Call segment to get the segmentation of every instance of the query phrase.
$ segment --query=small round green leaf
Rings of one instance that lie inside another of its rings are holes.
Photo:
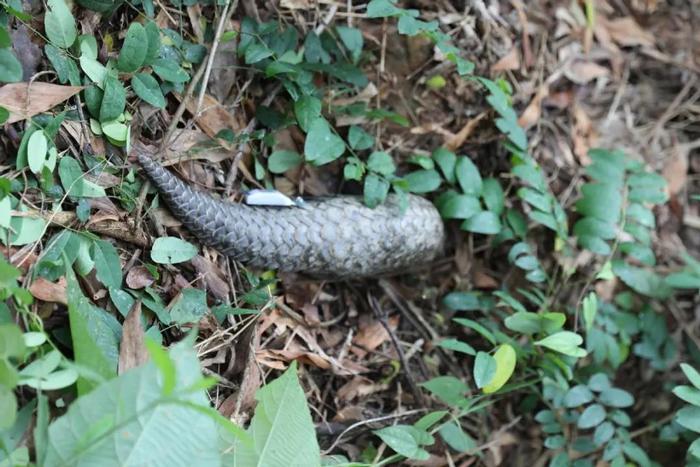
[[[40,173],[44,166],[48,148],[48,141],[43,131],[35,131],[29,139],[27,149],[27,160],[31,171],[36,174]]]
[[[175,237],[162,237],[156,239],[151,250],[151,259],[155,262],[161,264],[174,264],[184,262],[193,258],[197,253],[197,248],[190,243]]]
[[[461,224],[460,228],[467,231],[484,234],[498,234],[501,229],[501,224],[497,215],[489,211],[482,211],[466,220]]]
[[[286,150],[279,150],[273,152],[268,159],[268,168],[272,173],[281,174],[299,165],[303,159],[297,152]]]
[[[158,108],[165,108],[165,99],[158,83],[150,74],[138,73],[133,76],[131,82],[132,87],[137,95],[146,102]]]

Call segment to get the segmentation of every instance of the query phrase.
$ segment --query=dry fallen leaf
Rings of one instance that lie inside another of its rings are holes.
[[[368,325],[362,326],[352,341],[355,345],[352,350],[358,357],[363,358],[367,353],[367,351],[371,351],[377,348],[391,337],[390,336],[380,321],[376,320],[372,320]],[[389,328],[396,329],[399,319],[399,315],[394,315],[388,319]]]
[[[141,289],[145,287],[149,286],[154,282],[154,278],[145,266],[135,266],[128,271],[126,278],[126,283],[129,288],[134,289]]]
[[[520,68],[520,59],[518,51],[514,45],[510,51],[491,66],[491,71],[492,73],[511,70],[516,70]]]
[[[688,150],[677,144],[671,149],[671,154],[667,157],[662,174],[668,183],[668,190],[670,195],[674,196],[680,192],[684,187],[687,179],[689,163],[688,160]]]
[[[72,86],[65,86],[39,82],[21,83],[6,84],[0,88],[0,106],[4,107],[9,110],[10,115],[6,123],[12,123],[26,119],[43,112],[47,111],[81,91],[84,87]]]
[[[223,300],[227,299],[230,289],[228,284],[224,279],[225,275],[216,264],[199,255],[197,255],[190,261],[200,275],[210,292],[219,299]]]
[[[565,76],[571,81],[577,84],[585,84],[595,79],[608,76],[610,72],[608,69],[594,62],[586,61],[578,61],[578,60],[571,63],[564,71]]]
[[[66,285],[67,286],[65,277],[61,277],[56,283],[51,282],[42,277],[37,277],[32,283],[29,288],[29,291],[33,297],[41,301],[57,303],[67,305]]]
[[[637,45],[653,47],[655,43],[653,34],[645,30],[631,17],[620,18],[612,20],[608,20],[600,16],[598,20],[607,30],[611,38],[619,45],[625,47],[637,46]]]
[[[137,301],[132,307],[125,320],[122,329],[122,334],[118,366],[118,374],[122,374],[128,370],[142,365],[150,358],[145,343],[145,335],[141,321],[141,302]]]
[[[518,124],[525,129],[528,129],[535,125],[539,119],[541,114],[541,105],[542,101],[549,93],[548,85],[544,84],[538,90],[536,94],[518,120]]]

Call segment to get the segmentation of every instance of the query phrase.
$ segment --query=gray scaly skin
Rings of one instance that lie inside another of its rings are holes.
[[[439,213],[427,199],[408,194],[408,208],[402,216],[396,196],[389,195],[385,203],[373,209],[366,207],[358,196],[343,196],[305,200],[303,207],[252,206],[218,200],[206,194],[192,189],[145,154],[138,154],[139,162],[160,193],[175,216],[203,243],[249,266],[291,272],[300,272],[323,278],[348,279],[401,271],[431,261],[442,248],[444,240],[444,227]]]

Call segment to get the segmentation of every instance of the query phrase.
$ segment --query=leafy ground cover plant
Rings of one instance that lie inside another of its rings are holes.
[[[518,457],[549,465],[668,465],[678,443],[689,442],[688,463],[697,463],[697,388],[681,385],[672,390],[688,407],[670,401],[663,414],[652,403],[659,393],[670,395],[679,360],[697,360],[698,350],[689,314],[700,290],[700,265],[690,250],[669,253],[660,219],[683,204],[666,169],[662,175],[634,151],[582,141],[587,114],[555,73],[524,103],[519,63],[487,63],[482,59],[503,45],[505,17],[477,5],[464,14],[429,5],[422,11],[388,0],[341,8],[286,0],[274,11],[246,2],[160,4],[80,1],[81,8],[51,0],[35,19],[17,2],[5,2],[0,17],[0,82],[0,119],[10,129],[1,141],[11,152],[0,179],[0,237],[6,252],[0,264],[0,456],[1,465],[169,465],[180,462],[214,465],[387,465],[420,461],[508,464]],[[322,195],[353,191],[375,208],[392,192],[401,199],[409,192],[432,198],[451,234],[446,259],[428,266],[430,274],[410,271],[402,281],[381,280],[366,284],[311,284],[261,271],[250,271],[194,244],[161,207],[158,198],[123,155],[154,143],[183,176],[213,191],[229,194],[240,174],[242,190],[255,186]],[[586,2],[555,10],[566,29],[618,54],[621,47],[650,46],[634,19]],[[547,118],[543,96],[557,93],[573,107],[575,161],[565,161],[567,140]],[[583,93],[591,80],[609,76],[584,54],[564,63],[565,75]],[[440,99],[450,101],[446,121],[465,123],[453,133],[413,110],[437,110]],[[387,60],[397,70],[412,57],[391,55],[406,50],[429,52],[404,75],[386,75]],[[21,34],[34,38],[47,82],[22,52]],[[522,42],[524,69],[531,50],[526,26]],[[612,118],[626,90],[619,86],[609,111]],[[684,362],[681,371],[696,386],[697,371]],[[657,386],[652,396],[633,380],[638,377]],[[534,452],[520,453],[516,439],[529,439]],[[482,113],[477,115],[454,104],[465,99]],[[484,31],[497,31],[480,41],[472,20]],[[407,105],[402,81],[414,82]],[[522,8],[508,11],[532,26]],[[490,139],[478,144],[476,126]],[[561,142],[553,158],[549,139]],[[215,51],[229,46],[228,59]]]

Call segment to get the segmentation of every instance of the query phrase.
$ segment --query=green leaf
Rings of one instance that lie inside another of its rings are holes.
[[[435,160],[443,174],[445,180],[452,184],[456,182],[455,174],[455,170],[457,158],[455,154],[445,148],[442,147],[435,150],[432,155],[433,159]]]
[[[634,397],[627,391],[617,388],[612,387],[602,391],[599,395],[599,401],[603,404],[610,407],[620,408],[631,407],[634,403]]]
[[[579,407],[588,403],[593,400],[593,394],[587,386],[583,385],[577,385],[572,388],[568,391],[564,397],[563,402],[564,406],[568,408],[572,408]]]
[[[147,66],[153,63],[157,59],[160,52],[161,45],[160,34],[160,29],[153,20],[146,23],[145,28],[148,44],[146,54],[143,61],[143,65]]]
[[[464,398],[465,394],[469,391],[469,387],[463,382],[453,376],[439,376],[419,384],[429,391],[446,404],[452,406],[458,405]]]
[[[373,173],[369,173],[365,179],[364,186],[364,202],[368,207],[373,208],[379,205],[385,200],[390,188],[390,183],[383,178]]]
[[[2,324],[0,327],[0,359],[7,358],[19,358],[24,356],[26,349],[23,337],[22,332],[18,326],[14,324]],[[0,270],[0,284],[5,285],[14,285],[15,279],[15,273],[19,272],[3,260],[0,260],[0,266],[2,266],[2,270]]]
[[[474,364],[474,369],[473,373],[475,382],[477,388],[482,388],[488,385],[493,379],[496,373],[497,365],[495,358],[484,352],[477,352]]]
[[[105,379],[110,379],[116,376],[117,363],[119,352],[120,326],[114,317],[103,310],[93,305],[83,295],[71,270],[67,268],[67,281],[68,311],[75,363],[88,369]],[[80,377],[77,384],[79,396],[86,394],[97,386],[96,382]]]
[[[23,73],[21,64],[9,48],[0,48],[0,82],[4,82],[9,83],[22,81]]]
[[[0,124],[4,124],[9,118],[9,111],[4,107],[0,106]]]
[[[100,111],[100,121],[105,122],[116,119],[118,117],[124,112],[126,100],[126,92],[121,82],[116,78],[110,75],[106,75],[103,83],[104,89],[104,93],[101,104]]]
[[[80,66],[84,73],[96,84],[101,87],[103,87],[103,83],[107,75],[107,70],[105,66],[100,63],[95,59],[82,55],[79,59]]]
[[[472,292],[458,292],[451,292],[444,297],[442,302],[444,306],[454,311],[467,311],[480,310],[482,307],[479,298],[479,294]]]
[[[77,86],[81,85],[79,70],[74,60],[68,56],[66,52],[49,43],[46,44],[44,49],[46,55],[56,72],[60,83],[64,84],[68,82],[72,85]]]
[[[582,315],[586,330],[590,331],[594,323],[597,312],[598,307],[597,302],[597,296],[595,292],[590,292],[589,295],[584,298],[582,304]]]
[[[672,391],[676,396],[689,403],[700,407],[700,390],[691,386],[685,385],[680,385],[675,387],[674,387]]]
[[[597,426],[604,421],[606,414],[605,408],[599,404],[594,404],[587,407],[580,416],[577,422],[577,426],[582,429],[589,429]]]
[[[13,426],[15,422],[17,414],[17,401],[13,392],[8,388],[3,385],[0,385],[0,430],[4,430]]]
[[[522,312],[522,311],[514,314],[505,319],[504,323],[507,328],[514,331],[525,334],[535,334],[542,331],[541,319],[538,314],[530,312]]]
[[[197,253],[197,248],[190,243],[175,237],[160,237],[155,240],[151,252],[151,259],[155,262],[161,264],[175,264],[188,261],[194,257]]]
[[[695,368],[690,365],[686,363],[681,363],[680,365],[682,370],[685,375],[695,388],[700,390],[700,374]]]
[[[264,44],[259,42],[255,42],[245,49],[245,62],[248,64],[254,64],[259,62],[274,55],[274,52]]]
[[[363,150],[371,148],[374,144],[374,137],[358,126],[351,126],[348,133],[348,141],[351,148],[357,150]]]
[[[426,193],[434,191],[441,185],[442,181],[439,174],[436,170],[432,169],[430,170],[420,170],[406,174],[403,178],[407,182],[409,191],[415,193]]]
[[[695,432],[700,433],[700,407],[690,406],[686,406],[677,412],[676,418],[676,422],[687,429]]]
[[[345,144],[341,138],[332,131],[329,124],[324,118],[320,117],[312,121],[309,127],[304,147],[304,151],[307,161],[317,166],[331,162],[341,156],[345,150]]]
[[[371,171],[378,173],[382,175],[390,175],[394,173],[396,169],[392,157],[388,153],[381,151],[374,151],[369,157],[367,164],[367,168]]]
[[[476,443],[469,435],[465,433],[461,426],[455,421],[450,421],[441,426],[439,430],[439,433],[443,440],[453,449],[458,452],[467,452],[477,447]]]
[[[647,455],[641,447],[633,442],[629,441],[624,443],[622,447],[623,451],[627,457],[636,462],[639,467],[649,467],[651,464],[649,459]]]
[[[101,197],[106,196],[104,189],[98,185],[86,179],[78,162],[70,156],[64,156],[59,163],[59,176],[62,184],[65,190],[70,196],[79,197]]]
[[[321,117],[321,100],[313,96],[303,96],[294,103],[294,109],[296,118],[301,128],[306,132],[308,132],[312,122]]]
[[[45,466],[72,465],[127,465],[136,459],[145,464],[155,466],[177,465],[181,463],[203,465],[218,465],[220,461],[217,424],[208,412],[209,402],[204,391],[179,391],[170,398],[162,398],[163,379],[152,361],[101,385],[92,392],[78,399],[71,404],[66,414],[53,421],[49,427]],[[188,388],[202,378],[195,352],[179,343],[169,352],[177,370],[177,388]]]
[[[277,150],[270,154],[268,161],[268,170],[273,173],[277,174],[281,174],[301,164],[303,157],[296,152],[287,150]]]
[[[503,190],[498,180],[492,178],[483,179],[482,190],[482,196],[488,211],[500,216],[504,209],[504,201],[505,199]]]
[[[395,16],[401,14],[404,10],[397,8],[392,0],[371,0],[367,5],[366,14],[368,18],[379,18],[384,17]]]
[[[582,357],[586,356],[587,352],[578,346],[583,342],[583,338],[578,334],[568,331],[560,331],[536,342],[533,344],[545,347],[563,354],[578,357]]]
[[[258,403],[248,431],[254,438],[253,446],[247,446],[239,440],[235,446],[235,466],[285,467],[291,465],[320,466],[320,452],[314,427],[303,390],[298,382],[296,362],[293,362],[285,373],[275,380],[257,391],[256,396]]]
[[[489,211],[481,211],[463,222],[460,226],[461,229],[472,232],[490,235],[497,234],[501,231],[501,226],[500,221],[497,215]]]
[[[48,141],[43,131],[40,130],[33,133],[29,139],[27,149],[27,159],[30,169],[33,173],[38,174],[42,171],[46,159],[48,147]]]
[[[606,421],[597,426],[594,432],[593,441],[596,446],[600,447],[607,443],[613,436],[615,432],[615,426],[610,422]]]
[[[669,286],[673,288],[682,289],[700,289],[700,275],[695,275],[690,272],[679,272],[670,274],[664,278],[665,283]]]
[[[170,310],[172,322],[178,324],[197,323],[209,311],[206,300],[206,294],[203,290],[195,288],[183,288],[178,295],[171,306]]]
[[[654,298],[664,299],[671,295],[671,289],[663,280],[663,279],[652,270],[638,268],[630,265],[622,260],[615,260],[611,263],[614,274],[622,280],[627,285],[637,292],[644,295]]]
[[[122,143],[126,142],[129,132],[129,127],[123,123],[122,123],[117,120],[108,121],[102,122],[101,127],[102,131],[110,140],[114,144]]]
[[[162,58],[154,60],[152,66],[153,70],[162,80],[174,83],[186,83],[190,78],[187,72],[183,69],[172,59],[167,59]]]
[[[461,194],[457,194],[449,197],[445,202],[441,204],[439,208],[441,216],[446,219],[467,219],[472,217],[481,211],[481,205],[477,197]]]
[[[482,192],[483,184],[479,170],[467,156],[461,156],[457,158],[455,169],[456,178],[460,186],[465,194],[477,197],[481,196]]]
[[[157,108],[164,108],[166,103],[163,94],[157,81],[149,74],[139,73],[132,76],[131,83],[132,87],[137,96]]]
[[[596,392],[600,392],[607,389],[611,387],[610,381],[606,374],[602,373],[597,373],[592,375],[589,380],[587,385],[591,390]]]
[[[116,249],[110,242],[103,240],[96,240],[92,246],[97,278],[107,287],[119,289],[121,287],[122,277],[121,263]]]
[[[469,345],[464,342],[460,341],[456,339],[445,339],[440,341],[437,345],[443,348],[467,354],[472,356],[476,355],[476,351]]]
[[[117,67],[121,72],[131,73],[136,71],[143,65],[149,48],[148,37],[144,28],[139,22],[133,22],[127,31],[126,36],[118,57]]]
[[[544,441],[544,446],[548,449],[560,449],[566,445],[566,438],[562,435],[551,436],[547,437]],[[548,465],[553,466],[552,462]]]
[[[62,48],[68,48],[74,43],[77,36],[77,30],[75,20],[64,0],[47,0],[48,8],[44,17],[45,31],[50,41],[56,46]]]
[[[494,374],[489,383],[483,386],[482,390],[486,395],[498,391],[509,380],[515,369],[517,357],[514,348],[508,344],[501,344],[494,354],[493,358],[496,364],[496,369]]]
[[[576,204],[577,211],[584,216],[588,217],[592,217],[611,224],[617,224],[620,219],[620,212],[622,204],[622,200],[621,187],[607,183],[588,183],[582,186],[582,191],[583,197]]]
[[[364,43],[363,37],[361,31],[357,28],[342,26],[336,26],[336,30],[343,44],[351,54],[351,56],[353,63],[357,63],[360,57]]]
[[[429,444],[421,442],[425,436],[432,438],[427,432],[418,429],[412,426],[406,425],[396,425],[374,431],[375,434],[381,438],[383,442],[396,452],[410,459],[423,460],[427,460],[430,456],[428,452],[421,448],[421,444]]]

